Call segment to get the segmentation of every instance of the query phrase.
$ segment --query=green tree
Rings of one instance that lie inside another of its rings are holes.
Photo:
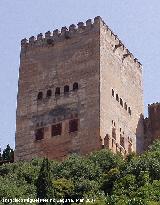
[[[46,158],[45,158],[42,163],[38,177],[37,182],[36,180],[37,197],[37,198],[42,199],[46,199],[46,200],[48,199],[49,200],[53,198],[53,188],[51,174],[51,166],[49,160]],[[52,204],[52,202],[41,202],[38,204]]]
[[[71,199],[71,196],[74,190],[74,183],[70,180],[68,180],[64,178],[61,178],[53,181],[54,191],[54,195],[56,199]]]
[[[110,169],[115,168],[116,168],[124,166],[124,161],[122,156],[117,154],[115,154],[109,150],[107,149],[102,149],[102,150],[92,153],[89,157],[89,158],[94,164],[98,165],[103,172],[108,172]]]
[[[1,148],[0,149],[0,163],[2,161],[2,157]]]
[[[13,148],[12,150],[9,144],[8,144],[6,148],[6,149],[3,150],[2,158],[3,162],[4,160],[13,162],[14,160],[14,153]]]
[[[115,182],[120,176],[120,171],[116,168],[112,168],[114,169],[110,169],[110,170],[106,175],[105,173],[102,179],[102,183],[101,188],[105,193],[107,196],[107,194],[111,194],[112,192],[113,187]]]

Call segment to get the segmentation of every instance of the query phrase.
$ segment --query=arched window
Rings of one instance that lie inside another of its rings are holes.
[[[49,98],[52,96],[52,90],[47,90],[47,92],[46,97]]]
[[[114,98],[114,90],[112,88],[112,95]]]
[[[37,98],[37,100],[42,100],[43,96],[43,92],[39,92]]]
[[[56,87],[55,94],[57,96],[61,95],[60,94],[60,87]]]
[[[127,105],[125,101],[124,106],[125,110],[127,110]]]
[[[64,94],[68,94],[69,92],[69,87],[70,86],[66,85],[64,87]]]
[[[119,97],[117,93],[116,95],[116,99],[119,103]]]
[[[120,104],[123,108],[123,101],[120,97]]]
[[[73,85],[73,91],[79,90],[78,89],[78,83],[76,81]]]

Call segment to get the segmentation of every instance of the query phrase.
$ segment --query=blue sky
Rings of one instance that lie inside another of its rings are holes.
[[[73,23],[77,23],[80,21],[85,21],[90,18],[100,15],[103,19],[119,37],[133,54],[143,64],[144,94],[145,116],[147,113],[147,104],[150,103],[160,101],[160,39],[160,0],[154,0],[150,1],[142,0],[87,0],[82,0],[78,1],[74,0],[22,0],[0,0],[0,81],[0,147],[4,148],[8,144],[14,147],[16,106],[17,88],[19,63],[20,45],[21,38],[27,37],[28,38],[41,32],[44,33],[49,30],[52,31],[63,26],[68,26]]]

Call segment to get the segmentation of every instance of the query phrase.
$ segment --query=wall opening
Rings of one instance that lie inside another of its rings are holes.
[[[52,90],[47,90],[47,92],[46,97],[49,98],[52,96]]]
[[[116,140],[116,129],[114,128],[112,128],[112,138]]]
[[[43,98],[43,92],[39,92],[37,96],[37,100],[42,100]]]
[[[78,83],[76,81],[73,85],[73,91],[79,90],[78,89]]]
[[[123,108],[123,101],[120,97],[120,104]]]
[[[68,94],[69,92],[69,87],[70,86],[66,85],[64,87],[64,94]]]
[[[112,95],[114,98],[114,90],[112,88]]]
[[[35,140],[42,140],[44,137],[44,128],[40,128],[36,130],[35,135]]]
[[[60,87],[56,87],[55,94],[57,96],[61,95],[60,94]]]
[[[52,125],[52,136],[55,136],[63,134],[62,133],[62,123],[57,123],[59,124]]]
[[[119,97],[117,93],[116,95],[116,99],[119,103]]]
[[[124,138],[120,133],[120,144],[124,149]]]
[[[69,121],[69,133],[73,132],[78,131],[78,119],[73,119]]]
[[[132,108],[128,107],[128,112],[131,116],[131,109]]]
[[[127,105],[125,101],[124,106],[125,110],[127,110]]]

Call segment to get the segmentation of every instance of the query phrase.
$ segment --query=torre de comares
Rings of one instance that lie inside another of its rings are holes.
[[[77,28],[73,23],[68,29],[63,26],[60,33],[57,29],[52,32],[46,32],[45,36],[38,34],[36,38],[34,36],[21,41],[21,48],[18,89],[17,104],[16,143],[15,157],[16,161],[21,160],[30,160],[36,157],[47,157],[50,159],[63,159],[71,153],[86,154],[104,148],[110,149],[114,152],[121,152],[124,156],[133,151],[141,153],[160,133],[157,129],[160,118],[160,104],[155,104],[149,105],[149,117],[144,120],[143,115],[143,96],[142,73],[142,66],[134,56],[128,50],[119,39],[108,27],[100,17],[95,17],[93,21],[89,19],[85,23],[79,22]]]

